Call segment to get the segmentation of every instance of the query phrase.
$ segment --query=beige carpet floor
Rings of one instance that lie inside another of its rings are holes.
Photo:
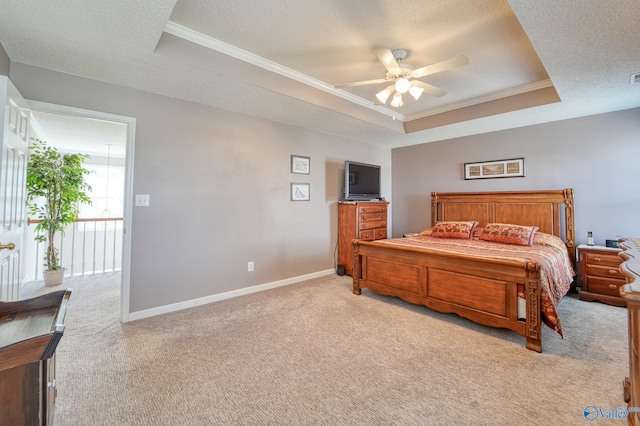
[[[335,275],[122,325],[119,321],[119,275],[111,274],[68,279],[63,286],[73,287],[63,337],[57,350],[57,396],[54,425],[528,425],[626,424],[622,419],[585,420],[584,409],[590,406],[607,410],[624,407],[621,383],[628,370],[626,309],[566,297],[558,307],[566,338],[544,328],[542,355],[525,349],[524,338],[510,331],[487,328],[451,314],[440,314],[365,290],[361,296],[352,295],[350,278]],[[23,298],[51,291],[34,282],[26,287]]]

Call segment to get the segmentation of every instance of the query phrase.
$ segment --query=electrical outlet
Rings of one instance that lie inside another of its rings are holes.
[[[253,261],[249,261],[248,264],[248,272],[250,272],[254,271],[254,263]]]
[[[135,205],[138,206],[149,206],[149,195],[147,194],[136,194],[135,199]]]

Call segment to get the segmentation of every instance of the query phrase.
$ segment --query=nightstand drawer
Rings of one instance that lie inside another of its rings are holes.
[[[590,253],[586,252],[588,253],[584,253],[584,262],[589,265],[605,265],[618,267],[622,262],[621,258],[615,254],[606,254]]]
[[[586,278],[586,286],[589,292],[614,296],[620,296],[620,287],[624,285],[626,281],[624,280],[619,280],[604,278],[588,276]]]
[[[619,271],[618,266],[613,266],[586,264],[586,272],[587,276],[593,276],[604,277],[614,279],[624,280],[623,274]]]

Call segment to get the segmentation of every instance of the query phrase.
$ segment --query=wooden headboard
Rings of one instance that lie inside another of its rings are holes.
[[[555,235],[564,241],[572,258],[575,254],[573,199],[573,188],[568,188],[561,190],[529,191],[487,192],[472,192],[442,193],[432,192],[431,196],[432,202],[431,209],[432,225],[439,221],[478,220],[480,228],[493,222],[521,225],[534,225],[539,227],[539,231]]]

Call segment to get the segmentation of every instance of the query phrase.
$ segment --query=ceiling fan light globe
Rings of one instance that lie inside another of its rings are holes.
[[[383,104],[385,104],[390,95],[390,94],[386,89],[381,91],[376,94],[377,99]]]
[[[392,101],[391,102],[391,106],[395,107],[396,108],[401,107],[403,104],[402,97],[400,93],[396,92],[393,97]]]
[[[398,79],[397,79],[395,83],[395,88],[398,93],[403,94],[410,90],[411,85],[409,80],[403,77]]]
[[[409,93],[413,96],[415,100],[418,100],[424,91],[424,89],[420,87],[415,86],[411,86],[410,90],[409,88]]]
[[[389,97],[394,91],[395,90],[394,85],[390,85],[383,90],[377,93],[376,96],[381,103],[385,104]]]

